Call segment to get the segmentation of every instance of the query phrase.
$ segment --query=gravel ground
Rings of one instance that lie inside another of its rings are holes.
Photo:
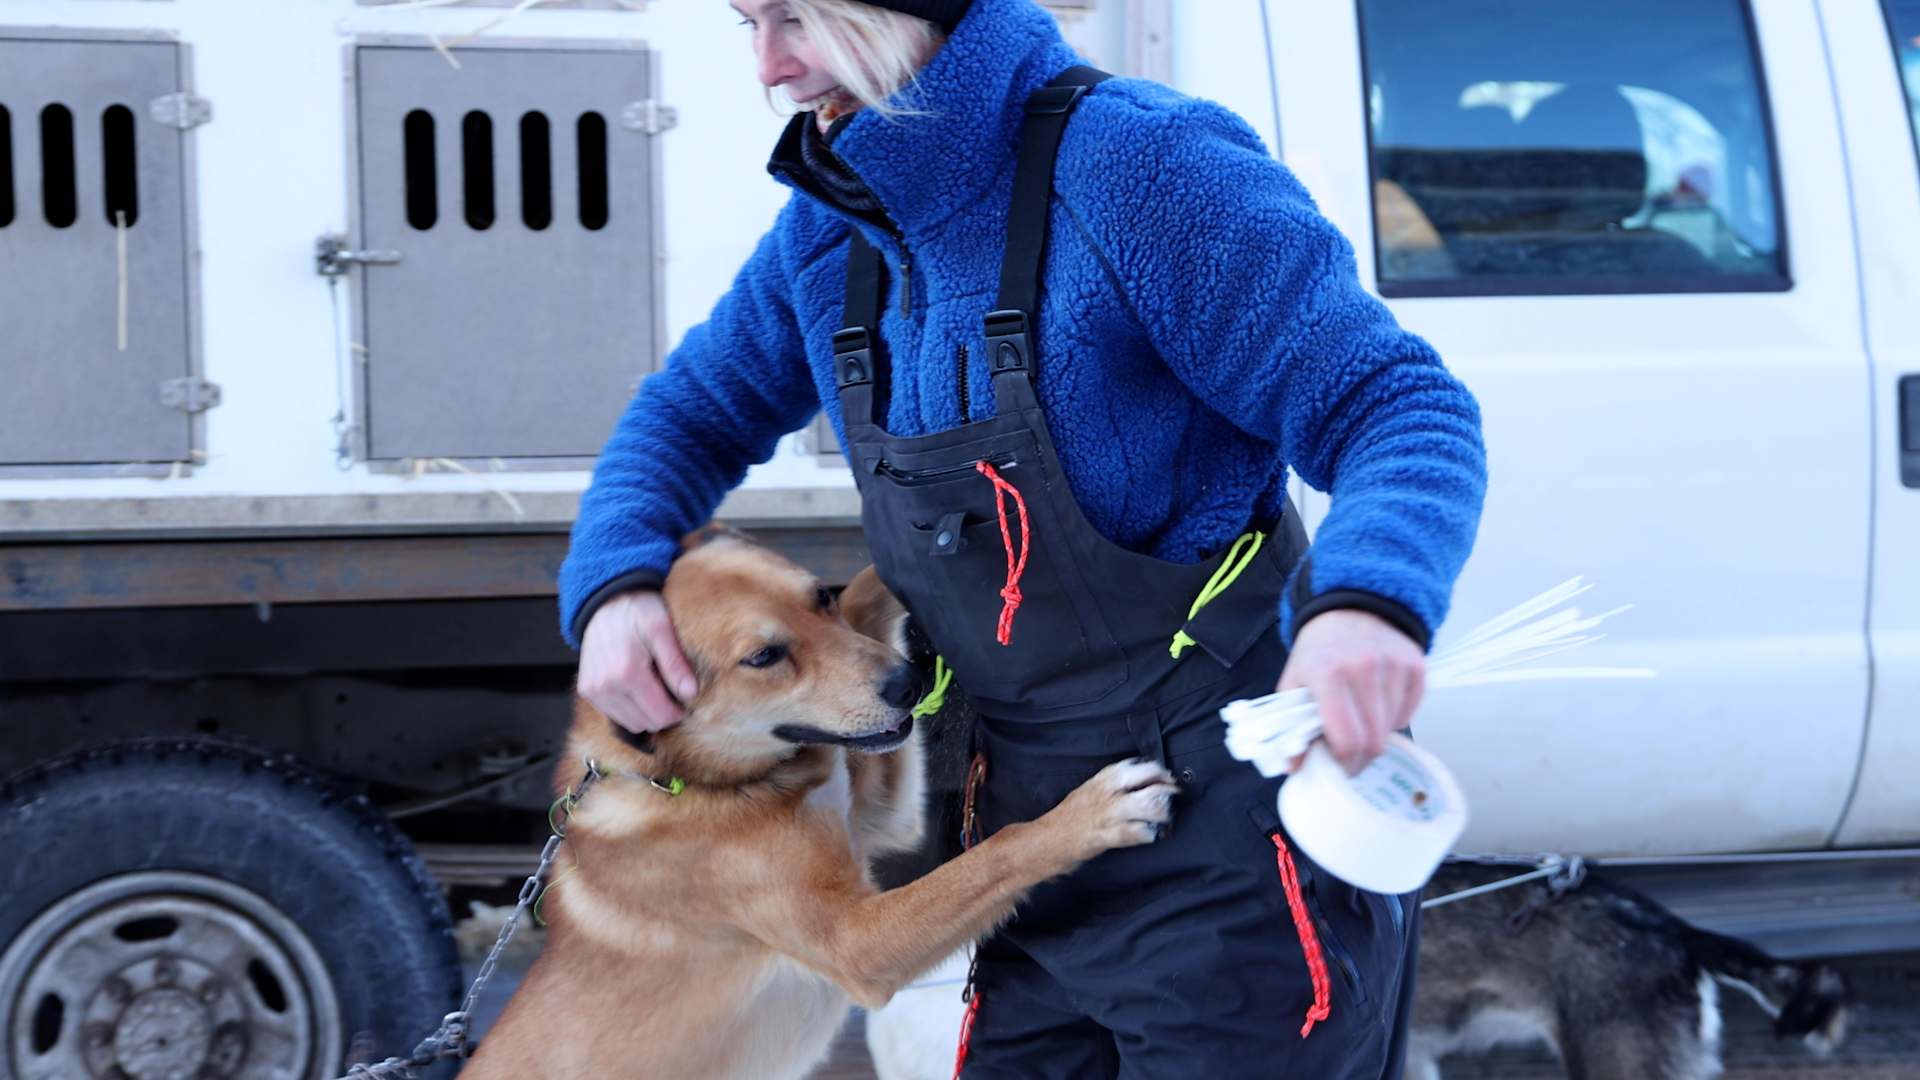
[[[1857,1000],[1846,1039],[1830,1058],[1820,1061],[1797,1040],[1783,1042],[1774,1038],[1768,1017],[1745,994],[1723,992],[1725,1080],[1920,1080],[1920,951],[1840,958],[1829,961],[1847,978]],[[1525,1050],[1503,1049],[1489,1054],[1451,1057],[1443,1062],[1444,1080],[1564,1080],[1566,1073],[1545,1048]],[[863,1039],[864,1017],[856,1012],[836,1043],[832,1057],[813,1074],[815,1080],[875,1080]]]
[[[1839,958],[1829,961],[1847,978],[1857,1001],[1846,1038],[1836,1053],[1824,1061],[1813,1056],[1800,1042],[1775,1040],[1766,1015],[1741,993],[1722,993],[1724,1026],[1723,1049],[1727,1080],[1920,1080],[1920,951]],[[1482,1055],[1460,1055],[1443,1061],[1445,1080],[1563,1080],[1566,1074],[1543,1046],[1537,1049],[1504,1049]],[[864,1015],[856,1010],[836,1041],[831,1057],[813,1074],[814,1080],[876,1080],[864,1041]],[[477,1016],[480,1033],[499,1012],[517,985],[521,970],[502,970],[483,997]]]

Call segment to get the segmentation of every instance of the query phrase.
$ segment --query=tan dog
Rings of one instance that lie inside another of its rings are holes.
[[[606,775],[579,804],[544,909],[553,924],[546,949],[464,1072],[465,1080],[522,1080],[527,1077],[781,1080],[802,1077],[821,1059],[853,1000],[874,1009],[921,973],[1008,917],[1029,889],[1108,849],[1148,843],[1168,816],[1173,779],[1157,764],[1125,762],[1108,767],[1035,822],[1010,826],[909,887],[881,893],[867,876],[869,857],[914,846],[921,832],[920,756],[910,713],[921,683],[895,647],[905,613],[868,570],[835,602],[811,575],[738,534],[709,529],[695,535],[665,583],[664,596],[702,687],[684,721],[651,739],[625,737],[588,704],[580,703],[559,785],[577,783],[582,758],[594,759]]]

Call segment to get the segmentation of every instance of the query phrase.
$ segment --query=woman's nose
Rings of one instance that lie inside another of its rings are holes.
[[[780,33],[775,31],[756,35],[755,48],[758,65],[758,76],[763,85],[771,88],[798,79],[806,74],[805,66],[800,63]]]

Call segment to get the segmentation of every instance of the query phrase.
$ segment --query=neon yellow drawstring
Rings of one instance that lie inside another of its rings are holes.
[[[1262,546],[1265,534],[1255,531],[1243,535],[1235,540],[1222,563],[1203,588],[1191,607],[1188,618],[1192,619],[1212,600],[1229,588],[1251,562]],[[1182,629],[1173,637],[1169,652],[1172,658],[1179,659],[1187,648],[1198,643]]]
[[[934,688],[909,712],[911,717],[917,719],[932,715],[944,706],[945,694],[952,680],[952,671],[946,667],[943,657],[936,656]]]

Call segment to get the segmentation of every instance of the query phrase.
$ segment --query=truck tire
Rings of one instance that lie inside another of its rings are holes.
[[[349,1041],[358,1060],[408,1053],[457,1003],[462,977],[445,901],[408,839],[367,801],[294,757],[223,739],[166,737],[113,740],[71,752],[0,783],[0,1019],[5,1019],[0,1074],[20,1080],[258,1080],[269,1077],[323,1080],[340,1075]]]

